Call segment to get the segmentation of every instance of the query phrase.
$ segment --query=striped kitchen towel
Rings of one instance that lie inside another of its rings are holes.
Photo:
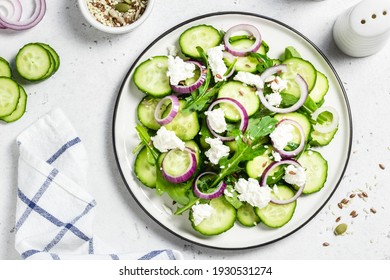
[[[70,122],[60,109],[56,109],[37,121],[17,138],[17,142],[19,150],[18,181],[15,233],[15,247],[23,259],[143,259],[154,260],[163,259],[167,260],[182,259],[181,253],[173,250],[165,249],[142,253],[133,252],[126,254],[118,254],[113,251],[107,251],[107,245],[93,234],[94,214],[97,204],[94,198],[82,188],[86,185],[88,159],[83,144]]]

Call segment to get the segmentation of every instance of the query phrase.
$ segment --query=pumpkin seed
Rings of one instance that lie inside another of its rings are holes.
[[[334,233],[336,235],[341,235],[345,233],[347,229],[347,224],[343,223],[340,224],[335,228]]]
[[[130,7],[131,6],[125,3],[119,3],[115,5],[115,9],[120,12],[123,13],[127,12],[128,10],[129,12]]]

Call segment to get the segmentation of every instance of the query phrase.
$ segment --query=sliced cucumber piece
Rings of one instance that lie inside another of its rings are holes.
[[[16,108],[19,101],[20,92],[19,90],[19,86],[15,81],[10,78],[4,77],[0,77],[0,118],[3,117],[10,115]]]
[[[293,57],[283,61],[282,63],[287,65],[287,71],[282,73],[281,77],[283,80],[287,80],[287,88],[283,92],[291,94],[299,98],[300,94],[300,89],[298,85],[295,81],[296,74],[299,74],[306,81],[308,88],[309,92],[312,90],[316,82],[317,76],[317,71],[313,65],[308,61],[297,57]]]
[[[261,176],[268,165],[272,163],[273,160],[271,159],[269,155],[270,151],[268,149],[264,154],[256,157],[252,160],[247,162],[246,165],[246,172],[250,178],[256,178],[254,179],[261,177]]]
[[[6,77],[11,78],[12,74],[10,66],[8,62],[4,58],[0,57],[0,77]]]
[[[327,162],[319,152],[310,150],[302,153],[298,160],[298,161],[306,171],[306,183],[303,192],[305,194],[309,194],[317,192],[323,188],[327,179],[328,170],[328,166]]]
[[[146,127],[153,130],[158,130],[161,126],[157,122],[155,118],[154,117],[154,113],[158,103],[160,100],[159,98],[155,98],[150,96],[145,96],[138,105],[137,110],[137,115],[140,122]]]
[[[202,48],[206,53],[208,49],[218,46],[221,43],[222,37],[219,31],[212,26],[208,25],[198,25],[190,28],[186,30],[180,35],[179,42],[180,48],[182,53],[187,56],[194,58],[199,58],[201,57],[197,49],[198,46]]]
[[[322,104],[322,103],[327,92],[328,92],[329,86],[328,80],[326,76],[322,73],[318,71],[317,72],[317,77],[316,82],[313,88],[310,92],[309,95],[314,102],[318,104]]]
[[[223,85],[220,89],[218,94],[218,98],[226,97],[234,99],[240,103],[246,110],[249,117],[253,115],[253,114],[257,112],[260,106],[260,102],[259,98],[256,93],[256,89],[253,87],[244,84],[238,81],[230,81]],[[233,121],[238,121],[241,119],[238,111],[233,106],[229,104],[221,103],[220,107],[224,112],[226,119]]]
[[[283,119],[290,119],[295,121],[300,124],[304,132],[306,141],[309,139],[311,128],[312,127],[310,121],[307,117],[306,115],[300,113],[294,112],[290,113],[280,114],[277,114],[273,117],[280,122]],[[300,139],[300,135],[296,128],[293,133],[293,143],[299,143]]]
[[[257,214],[256,215],[254,208],[248,203],[244,203],[237,211],[237,220],[243,225],[247,227],[252,227],[257,225],[261,221]]]
[[[50,45],[43,43],[36,43],[38,44],[45,48],[50,54],[52,56],[54,64],[54,69],[53,73],[57,71],[59,69],[60,63],[60,58],[58,54]]]
[[[2,120],[8,123],[13,122],[21,118],[24,114],[26,110],[27,100],[27,95],[23,87],[19,85],[19,98],[18,103],[15,109],[10,115],[0,118]]]
[[[192,223],[193,228],[204,235],[208,236],[217,235],[222,233],[228,230],[234,226],[235,221],[237,217],[237,213],[235,208],[223,197],[225,196],[221,196],[217,198],[210,201],[210,205],[213,209],[211,216],[205,219],[197,225],[194,224],[193,210],[191,208],[190,215],[190,219]]]
[[[255,72],[257,71],[256,67],[259,63],[257,59],[253,57],[249,56],[244,56],[246,57],[236,57],[235,70],[238,71]],[[252,43],[255,41],[248,39],[241,39],[231,43],[231,45],[237,48],[238,49],[244,49],[249,47],[254,44]],[[260,47],[257,52],[257,53],[265,55],[266,53],[266,49],[263,43]],[[223,58],[225,63],[228,67],[234,62],[234,58],[233,60],[227,58]]]
[[[338,130],[338,128],[336,128],[336,129],[328,133],[321,133],[312,129],[310,136],[310,142],[309,140],[310,145],[315,146],[325,146],[329,144],[333,139]]]
[[[134,168],[134,172],[137,178],[146,186],[150,188],[155,188],[156,186],[156,165],[151,163],[148,159],[147,150],[145,146],[138,154],[135,160]]]
[[[296,205],[296,201],[288,204],[278,205],[273,203],[269,203],[266,207],[259,209],[260,208],[255,208],[256,213],[264,224],[272,228],[277,228],[281,227],[286,224],[290,221],[295,211]],[[273,191],[272,196],[281,200],[285,200],[293,197],[295,193],[292,189],[286,186],[282,185],[277,185],[278,192],[275,194]]]
[[[182,151],[178,149],[174,149],[167,152],[162,163],[163,165],[164,172],[169,175],[173,177],[177,177],[180,176],[186,172],[191,165],[191,153],[189,153],[187,149]]]
[[[198,116],[196,112],[188,112],[182,111],[185,105],[185,101],[180,100],[180,108],[178,113],[174,119],[169,123],[163,126],[168,130],[176,132],[175,133],[181,140],[186,141],[191,140],[197,135],[200,128],[200,125],[198,120]]]
[[[35,43],[30,43],[21,48],[17,54],[15,63],[16,65],[16,69],[20,76],[30,81],[38,81],[46,77],[45,76],[50,70],[52,66],[52,62],[50,53],[43,47],[39,44]]]
[[[167,76],[168,66],[168,58],[165,56],[155,56],[139,64],[134,72],[133,80],[138,89],[149,95],[156,97],[160,97],[165,96],[170,94],[172,90],[169,81],[169,77]]]

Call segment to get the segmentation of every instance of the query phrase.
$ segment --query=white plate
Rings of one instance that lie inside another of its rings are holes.
[[[277,241],[297,231],[313,218],[324,206],[333,194],[341,180],[349,159],[352,136],[351,116],[348,101],[340,79],[329,61],[313,43],[297,31],[279,21],[255,14],[229,12],[204,15],[180,24],[161,35],[144,50],[129,70],[120,90],[115,108],[113,128],[114,149],[120,171],[129,190],[142,209],[164,228],[176,235],[190,242],[209,247],[225,249],[241,249],[259,246]],[[285,46],[293,46],[320,71],[328,77],[330,87],[327,95],[325,104],[335,107],[340,115],[339,131],[328,147],[321,148],[321,152],[328,161],[329,169],[328,177],[325,187],[319,192],[306,197],[299,198],[294,216],[291,221],[280,229],[270,229],[260,225],[253,228],[245,228],[237,224],[229,231],[220,235],[212,237],[204,237],[193,230],[188,219],[188,211],[181,216],[175,216],[171,214],[172,202],[167,196],[159,197],[154,191],[143,186],[135,177],[133,171],[134,156],[131,151],[140,142],[135,130],[137,105],[144,95],[135,87],[131,80],[134,69],[138,64],[154,55],[167,55],[167,45],[176,45],[180,34],[189,27],[200,24],[210,24],[220,29],[225,30],[234,25],[242,23],[254,24],[260,30],[262,37],[270,46],[269,57],[278,57],[283,53]]]

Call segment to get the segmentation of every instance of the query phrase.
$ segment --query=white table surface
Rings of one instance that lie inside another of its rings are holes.
[[[19,48],[27,43],[36,41],[45,42],[53,46],[60,54],[61,64],[59,71],[51,78],[41,83],[24,85],[28,95],[27,111],[23,118],[12,124],[0,123],[0,259],[20,259],[14,247],[15,201],[16,203],[18,153],[15,141],[16,136],[47,112],[59,106],[66,113],[85,143],[90,160],[90,183],[86,188],[98,201],[95,232],[119,252],[142,251],[158,248],[172,248],[181,251],[186,259],[390,259],[390,175],[390,129],[388,108],[390,104],[390,52],[385,49],[372,56],[364,58],[351,58],[340,52],[334,44],[331,31],[336,17],[359,0],[329,0],[318,2],[307,0],[201,0],[194,1],[172,0],[156,0],[152,14],[140,28],[128,34],[114,36],[102,33],[89,26],[80,14],[76,0],[64,1],[47,1],[48,6],[46,15],[40,24],[31,30],[20,32],[0,31],[0,56],[12,61]],[[161,33],[183,21],[199,15],[219,11],[243,11],[261,14],[280,20],[301,32],[317,45],[329,59],[338,73],[345,87],[352,110],[353,124],[353,144],[351,158],[344,177],[337,191],[320,213],[302,229],[277,243],[249,250],[228,251],[211,249],[189,243],[169,233],[144,213],[128,192],[121,178],[115,161],[112,143],[112,120],[114,105],[120,85],[132,63],[144,48]],[[341,211],[336,204],[354,190],[366,191],[368,195],[367,201],[355,200],[349,209],[358,211],[359,216],[352,220],[348,215],[349,210]],[[346,236],[334,236],[332,230],[339,215],[350,225]],[[372,206],[377,210],[376,214],[368,212]],[[323,247],[323,242],[328,242],[331,246]],[[386,169],[380,169],[379,164],[383,164]]]

